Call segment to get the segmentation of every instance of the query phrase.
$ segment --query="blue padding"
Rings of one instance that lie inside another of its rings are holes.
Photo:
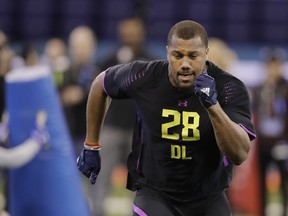
[[[46,111],[48,116],[46,125],[50,136],[50,148],[47,150],[43,150],[30,162],[19,169],[11,170],[9,174],[9,210],[12,216],[86,216],[90,214],[83,190],[80,178],[80,173],[77,169],[75,157],[71,139],[69,135],[56,89],[50,76],[48,75],[27,81],[6,82],[7,89],[6,94],[7,109],[9,114],[10,143],[11,147],[16,146],[24,142],[30,135],[30,131],[35,125],[36,113],[40,110]]]

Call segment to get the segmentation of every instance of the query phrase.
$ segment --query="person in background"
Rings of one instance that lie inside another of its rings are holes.
[[[96,46],[96,36],[91,28],[87,26],[78,26],[72,30],[69,36],[68,43],[68,55],[71,63],[69,68],[64,74],[63,83],[59,90],[60,96],[71,137],[72,137],[76,155],[81,151],[80,147],[83,142],[83,137],[85,137],[86,113],[86,104],[90,87],[93,80],[99,72],[99,70],[94,61]]]
[[[39,55],[38,48],[36,44],[37,43],[28,42],[24,42],[21,47],[20,54],[20,55],[23,59],[26,67],[35,66],[39,64],[40,64],[40,60]]]
[[[38,63],[38,54],[35,46],[31,46],[25,43],[21,44],[20,53],[16,53],[11,47],[7,36],[4,32],[0,31],[0,115],[1,119],[0,126],[0,156],[1,160],[0,165],[0,187],[4,186],[4,192],[7,193],[8,174],[6,168],[16,168],[21,166],[29,161],[39,152],[43,145],[39,142],[45,135],[36,136],[32,137],[32,143],[30,139],[25,142],[18,147],[13,148],[9,148],[8,144],[5,140],[8,123],[4,121],[6,114],[6,110],[5,103],[6,105],[5,79],[6,75],[11,71],[15,69],[28,67],[34,65]],[[3,212],[3,215],[8,214],[6,211],[8,207],[6,200],[7,194],[3,195],[4,196],[0,195],[2,199],[5,210]],[[35,142],[38,136],[40,139]]]
[[[117,49],[113,51],[111,56],[106,57],[103,61],[99,63],[101,69],[107,69],[108,67],[123,63],[127,63],[137,59],[140,60],[151,60],[151,58],[156,58],[145,48],[146,42],[146,27],[144,21],[139,17],[134,17],[132,16],[119,21],[117,28],[117,32],[118,44]]]
[[[231,67],[236,60],[237,62],[238,57],[236,52],[231,48],[229,46],[226,42],[219,38],[214,37],[210,37],[209,40],[209,57],[208,55],[209,60],[225,71],[230,71]]]
[[[286,58],[286,52],[284,49],[276,47],[265,47],[260,50],[260,55],[263,60],[263,76],[265,76],[263,83],[252,90],[253,94],[253,109],[255,116],[255,126],[257,129],[257,140],[260,171],[261,189],[261,216],[268,215],[267,211],[267,207],[269,203],[268,198],[268,190],[266,185],[269,168],[272,164],[277,169],[281,177],[281,190],[280,190],[283,214],[282,215],[286,215],[287,209],[287,169],[286,165],[288,158],[288,83],[284,76],[284,70],[283,66]]]
[[[4,113],[5,109],[5,88],[4,90],[5,84],[5,75],[12,69],[18,67],[24,66],[25,64],[23,59],[15,53],[13,49],[11,48],[9,44],[9,40],[7,36],[4,32],[0,30],[0,115],[1,117]]]
[[[65,41],[60,38],[51,38],[46,42],[44,50],[44,53],[41,59],[41,62],[50,66],[53,76],[55,84],[58,89],[63,85],[64,81],[64,74],[68,69],[70,66],[70,61],[67,55],[67,47]]]
[[[136,110],[133,101],[128,99],[126,100],[113,100],[108,110],[102,131],[101,138],[101,143],[103,143],[102,153],[103,157],[102,163],[103,171],[99,177],[99,179],[94,187],[92,187],[93,212],[95,216],[101,216],[105,215],[104,202],[111,189],[111,177],[113,172],[122,171],[122,177],[118,175],[118,181],[126,177],[126,159],[129,153],[131,147],[133,127],[136,120]],[[146,41],[146,26],[142,19],[138,17],[128,17],[119,22],[117,30],[118,46],[116,50],[114,50],[112,55],[104,59],[104,61],[99,63],[101,70],[105,70],[110,67],[119,64],[127,63],[136,60],[148,61],[156,58],[145,49]]]
[[[209,46],[207,33],[202,25],[191,20],[177,22],[170,30],[167,37],[167,60],[143,61],[134,61],[130,63],[113,66],[99,74],[92,84],[87,105],[87,118],[86,137],[84,141],[84,147],[77,161],[78,169],[95,185],[101,166],[100,151],[102,145],[100,137],[102,126],[110,100],[130,98],[137,104],[137,121],[133,138],[132,151],[128,158],[128,175],[127,188],[136,192],[133,207],[133,215],[159,215],[172,216],[176,215],[187,216],[195,215],[208,216],[231,216],[231,208],[224,192],[231,182],[233,165],[239,165],[245,161],[250,149],[250,141],[256,137],[251,119],[249,96],[245,85],[238,79],[215,66],[212,62],[208,61]]]
[[[11,51],[9,51],[11,50],[6,48],[7,38],[4,32],[0,31],[0,115],[1,117],[3,113],[4,115],[5,105],[5,90],[4,92],[5,81],[4,79],[5,75],[9,70],[9,63],[12,56],[13,55]]]

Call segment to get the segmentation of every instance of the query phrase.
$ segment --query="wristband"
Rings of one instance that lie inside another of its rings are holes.
[[[86,150],[99,151],[101,149],[101,145],[97,142],[98,143],[92,143],[86,140],[84,142],[84,147]]]

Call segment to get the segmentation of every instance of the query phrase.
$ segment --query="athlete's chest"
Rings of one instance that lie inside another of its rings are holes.
[[[157,86],[153,89],[146,90],[145,92],[142,92],[141,99],[138,104],[141,115],[144,122],[147,126],[153,139],[171,141],[175,142],[190,141],[196,142],[200,140],[202,136],[207,136],[211,131],[211,124],[206,110],[202,106],[198,98],[194,93],[192,89],[190,90],[180,91],[174,88],[172,88],[164,84]]]

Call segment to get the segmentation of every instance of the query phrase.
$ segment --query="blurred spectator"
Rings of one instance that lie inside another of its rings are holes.
[[[214,37],[210,37],[212,38],[209,38],[209,60],[216,64],[217,66],[227,72],[230,71],[231,67],[231,66],[238,58],[237,53],[231,48],[230,48],[228,44],[219,38]]]
[[[130,17],[120,21],[117,28],[118,46],[116,50],[101,63],[100,62],[101,69],[105,69],[111,66],[111,65],[115,65],[121,63],[126,63],[132,61],[136,59],[149,60],[153,57],[145,48],[146,36],[146,31],[145,24],[141,18],[135,17]]]
[[[124,170],[126,171],[126,160],[129,153],[132,140],[132,132],[134,124],[136,120],[136,110],[132,101],[133,100],[113,100],[106,115],[106,117],[100,139],[102,146],[101,154],[102,158],[102,170],[95,187],[93,187],[92,197],[94,208],[94,215],[96,216],[105,215],[104,210],[104,201],[111,188],[111,177],[113,170],[118,167],[119,171],[118,173],[124,173],[122,178],[126,179]],[[144,22],[139,17],[130,17],[120,21],[117,28],[118,38],[118,46],[111,56],[108,57],[104,62],[100,63],[101,69],[104,70],[111,66],[118,64],[125,63],[138,59],[145,60],[151,60],[155,58],[145,50],[146,36],[146,30]],[[121,182],[121,176],[118,176],[118,181]]]
[[[5,96],[4,91],[4,77],[6,73],[8,70],[7,65],[9,61],[10,55],[8,56],[8,60],[5,56],[4,51],[4,47],[6,43],[6,35],[2,32],[0,30],[0,115],[1,117],[4,111]]]
[[[7,172],[6,174],[7,169],[18,168],[24,165],[32,160],[44,146],[42,143],[47,141],[49,135],[38,133],[35,129],[33,136],[31,133],[31,138],[20,144],[16,147],[10,148],[9,143],[0,138],[0,159],[1,157],[0,167],[4,168],[5,187],[7,187],[6,182],[8,177]],[[39,68],[35,68],[39,65],[39,55],[36,44],[29,42],[22,42],[20,45],[19,51],[17,55],[10,47],[6,41],[6,45],[2,50],[2,57],[4,64],[2,68],[4,72],[3,81],[3,85],[5,88],[4,81],[4,76],[15,71],[20,71],[24,73],[30,70],[31,67],[36,70]],[[8,123],[4,121],[0,123],[0,132],[1,130],[0,136],[3,136],[3,131],[5,135],[5,124],[8,129]],[[5,118],[6,112],[3,113],[3,118]],[[9,191],[5,191],[6,194]]]
[[[38,65],[40,61],[39,60],[39,54],[37,49],[37,45],[33,43],[29,42],[24,42],[21,47],[20,55],[23,59],[25,63],[25,65],[29,67],[29,66],[33,66]]]
[[[10,48],[8,38],[6,34],[0,30],[0,115],[1,117],[5,109],[5,92],[4,88],[5,86],[4,82],[4,78],[7,72],[16,67],[19,67],[24,65],[24,63],[22,59],[16,55],[14,51]]]
[[[64,41],[60,38],[51,38],[46,42],[43,55],[41,61],[45,64],[49,65],[51,69],[53,76],[55,84],[59,89],[63,84],[64,80],[64,74],[68,69],[70,65],[70,61],[67,55],[67,47]]]
[[[286,56],[286,54],[284,50],[280,48],[267,48],[269,47],[261,49],[260,54],[264,62],[263,76],[265,76],[264,82],[253,90],[253,105],[255,116],[255,124],[258,131],[257,140],[260,162],[261,192],[264,194],[261,194],[261,215],[267,215],[267,206],[269,203],[268,199],[267,178],[269,172],[269,168],[272,164],[275,166],[281,177],[281,189],[280,193],[283,210],[283,215],[286,215],[287,209],[287,168],[285,165],[288,158],[288,109],[288,83],[284,78],[283,67]]]
[[[85,121],[86,113],[86,104],[91,83],[99,72],[99,70],[94,62],[94,58],[96,47],[96,37],[93,32],[89,27],[85,26],[80,26],[72,30],[69,36],[69,40],[68,49],[71,64],[67,71],[64,74],[63,84],[59,90],[61,99],[69,129],[75,146],[76,156],[82,150],[83,142],[85,137],[86,119]]]

